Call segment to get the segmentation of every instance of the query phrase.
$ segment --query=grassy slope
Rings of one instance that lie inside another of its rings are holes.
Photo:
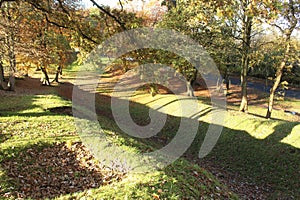
[[[259,184],[268,186],[273,190],[270,198],[291,198],[300,199],[300,176],[299,172],[300,168],[300,125],[299,118],[291,114],[285,113],[281,110],[274,110],[273,116],[277,120],[268,120],[262,117],[265,113],[266,109],[259,106],[250,106],[250,114],[246,114],[237,112],[238,107],[228,106],[222,134],[213,150],[205,159],[212,161],[218,165],[234,172],[237,172],[248,179]],[[199,150],[199,144],[201,144],[209,124],[214,121],[212,118],[212,113],[209,109],[209,102],[205,99],[199,100],[200,106],[203,110],[200,114],[200,128],[196,139],[187,154],[191,157],[197,157]],[[145,95],[141,95],[132,99],[152,107],[156,104],[161,105],[165,105],[164,112],[171,114],[178,105],[175,103],[167,104],[172,101],[172,97],[164,95],[159,95],[151,99]],[[276,102],[285,105],[294,105],[292,109],[297,108],[300,102],[299,100],[290,100],[283,102]]]
[[[236,107],[228,107],[232,109],[228,113],[222,135],[213,151],[204,159],[211,160],[260,184],[266,184],[274,190],[272,198],[299,198],[300,179],[299,175],[300,155],[299,122],[291,122],[287,120],[296,120],[293,116],[286,114],[281,111],[275,111],[272,116],[282,120],[265,120],[257,115],[265,115],[265,109],[257,106],[251,106],[249,111],[256,115],[247,115],[234,111]],[[56,115],[44,109],[71,104],[54,95],[40,96],[7,97],[0,104],[1,117],[0,121],[1,139],[1,147],[0,160],[13,159],[18,155],[17,149],[23,149],[27,147],[41,142],[46,143],[69,140],[80,140],[76,134],[72,118],[64,115]],[[182,158],[162,171],[158,171],[144,175],[129,175],[121,181],[108,186],[104,186],[97,189],[91,189],[73,194],[60,197],[65,200],[71,196],[78,197],[87,196],[91,198],[118,199],[131,198],[140,199],[154,199],[158,196],[165,198],[181,199],[185,197],[198,200],[200,196],[207,198],[222,199],[226,197],[235,198],[226,188],[218,183],[208,172],[189,161]],[[120,145],[126,145],[130,148],[138,149],[142,151],[146,148],[154,149],[162,146],[174,136],[179,118],[171,117],[163,131],[159,136],[161,142],[154,140],[133,140],[120,131],[110,119],[102,116],[99,119],[107,134],[111,136],[114,141]],[[201,118],[198,136],[188,152],[188,157],[196,158],[204,135],[208,126],[210,114],[206,113]],[[140,104],[132,104],[132,115],[140,124],[148,120],[144,117],[149,108]],[[15,184],[13,180],[9,180],[5,175],[5,171],[1,171],[1,194],[11,190],[11,186]],[[148,95],[142,96],[135,100],[142,103],[154,100]],[[287,105],[299,105],[299,101],[290,100],[289,102],[281,102]],[[207,101],[200,100],[201,107],[208,108]],[[99,105],[102,109],[107,110],[107,105]],[[15,148],[19,146],[24,148]]]
[[[43,149],[60,142],[67,141],[78,141],[79,139],[75,129],[72,117],[61,114],[50,113],[49,108],[71,105],[69,101],[66,101],[55,95],[37,95],[35,96],[5,96],[1,98],[0,109],[1,113],[0,124],[1,135],[0,154],[0,159],[1,163],[11,160],[17,164],[23,159],[18,156],[26,154],[27,150],[31,148]],[[237,197],[217,181],[213,176],[203,169],[190,163],[184,159],[180,159],[162,171],[157,171],[144,175],[134,174],[130,174],[121,181],[117,181],[110,185],[94,189],[90,188],[83,191],[68,195],[64,195],[56,198],[63,199],[68,199],[72,197],[78,198],[83,197],[110,199],[123,199],[127,197],[129,199],[154,199],[159,197],[162,199],[181,199],[186,198],[193,199],[198,199],[200,196],[207,199],[212,197],[216,199],[231,198]],[[7,176],[7,170],[6,172],[1,165],[0,178],[0,198],[5,199],[4,195],[18,190],[18,184],[17,179]],[[107,129],[112,129],[110,119],[106,121],[105,125]],[[19,166],[21,168],[26,167],[26,162]],[[118,141],[121,145],[123,140]],[[42,168],[37,170],[46,170]]]

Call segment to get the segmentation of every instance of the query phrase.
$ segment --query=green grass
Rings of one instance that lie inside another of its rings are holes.
[[[0,163],[14,162],[20,170],[33,163],[26,163],[22,162],[22,156],[26,155],[29,150],[34,149],[38,152],[46,148],[53,148],[56,144],[64,142],[69,143],[80,141],[80,137],[77,134],[72,116],[50,112],[51,108],[66,106],[70,106],[70,102],[52,94],[53,95],[17,96],[3,96],[0,105],[0,110],[1,114],[0,123],[1,136],[0,151]],[[149,199],[181,199],[186,198],[193,199],[197,199],[201,196],[205,199],[222,199],[226,198],[237,199],[237,196],[228,190],[225,186],[221,184],[208,172],[204,169],[184,159],[180,159],[163,170],[158,170],[144,174],[129,174],[120,181],[114,181],[111,185],[103,186],[96,188],[91,188],[73,193],[56,196],[57,199],[83,198],[92,199]],[[115,143],[121,146],[125,146],[129,150],[140,151],[151,148],[150,143],[137,141],[120,134],[114,123],[109,118],[100,117],[106,133]],[[5,194],[17,192],[20,187],[19,179],[10,176],[4,165],[0,165],[0,199],[7,199]],[[46,169],[38,168],[41,173]],[[12,195],[11,199],[17,198],[17,196]]]
[[[300,122],[297,116],[286,113],[282,110],[273,110],[271,120],[264,119],[267,109],[259,104],[249,105],[249,114],[246,114],[238,112],[238,106],[229,105],[225,120],[223,132],[217,143],[213,151],[204,159],[220,167],[235,173],[239,174],[250,182],[254,182],[259,187],[266,187],[271,189],[268,195],[270,199],[300,199],[300,178],[299,174],[300,158]],[[177,113],[178,104],[172,102],[174,97],[167,95],[158,95],[153,98],[149,95],[139,94],[131,99],[139,104],[131,104],[131,115],[135,122],[143,125],[149,123],[148,114],[149,107],[155,107],[155,105],[166,105],[158,112],[164,112],[174,116],[169,118],[167,125],[158,136],[158,140],[138,140],[130,138],[126,134],[121,132],[109,118],[98,118],[106,130],[117,134],[115,141],[121,145],[131,146],[142,151],[147,151],[147,147],[150,145],[152,150],[157,149],[163,146],[173,138],[177,130],[180,119],[180,113]],[[211,121],[210,101],[208,99],[199,97],[199,104],[202,110],[200,114],[200,127],[196,139],[186,154],[188,158],[196,159],[205,134]],[[275,100],[275,105],[288,110],[299,112],[299,100],[286,98],[284,101]],[[100,109],[108,110],[107,105],[99,105]]]
[[[286,113],[281,110],[273,110],[273,117],[277,119],[270,120],[263,118],[266,109],[260,106],[249,106],[249,114],[237,112],[237,107],[230,106],[226,114],[223,131],[221,136],[212,152],[203,159],[214,163],[218,166],[226,169],[232,172],[236,172],[250,181],[255,183],[260,187],[268,186],[271,190],[269,198],[291,198],[300,199],[300,179],[299,175],[300,157],[300,125],[299,118],[293,115]],[[197,157],[201,143],[209,125],[212,121],[212,112],[208,101],[200,98],[199,103],[203,111],[200,114],[200,126],[198,135],[187,153],[188,157]],[[172,97],[168,95],[159,95],[154,98],[149,98],[149,95],[141,95],[132,99],[136,101],[151,107],[156,104],[165,105],[163,112],[178,116],[181,114],[174,111],[179,107],[176,101],[172,103]],[[285,102],[277,102],[277,104],[295,106],[290,109],[297,108],[299,101],[291,99]],[[171,134],[167,130],[162,134],[168,138]]]
[[[239,108],[230,105],[227,113],[222,134],[213,150],[204,160],[222,168],[238,174],[259,187],[266,187],[271,188],[268,198],[273,199],[300,199],[300,179],[299,175],[300,157],[300,124],[296,117],[279,110],[274,110],[272,116],[276,119],[270,120],[263,119],[266,109],[257,105],[250,105],[248,115],[235,111]],[[129,174],[119,181],[115,181],[111,184],[102,186],[98,188],[90,188],[72,193],[57,195],[56,199],[149,199],[200,199],[238,199],[238,197],[221,184],[207,171],[199,165],[198,153],[209,124],[211,123],[211,108],[206,98],[199,98],[199,104],[202,110],[199,114],[200,127],[195,140],[184,156],[166,168],[143,174]],[[18,162],[18,157],[31,148],[44,149],[57,143],[81,141],[75,127],[73,117],[62,114],[50,112],[51,107],[71,106],[71,102],[65,100],[54,94],[49,95],[17,96],[7,96],[1,97],[0,108],[0,163],[10,160]],[[158,105],[164,105],[160,112],[165,112],[169,114],[166,125],[156,138],[146,139],[137,139],[130,137],[119,129],[115,123],[109,116],[110,106],[99,101],[97,108],[106,114],[99,115],[98,119],[106,135],[110,141],[128,151],[139,153],[159,149],[172,140],[177,131],[181,117],[177,110],[178,104],[172,103],[172,96],[166,95],[158,95],[153,98],[149,95],[137,94],[132,100],[138,102],[130,104],[131,115],[135,122],[142,125],[149,123],[149,107],[154,108]],[[16,179],[10,177],[1,164],[0,171],[0,199],[5,199],[3,194],[17,190],[18,183]],[[288,109],[299,109],[299,101],[291,99],[275,102]],[[67,76],[76,74],[76,66],[67,70]]]

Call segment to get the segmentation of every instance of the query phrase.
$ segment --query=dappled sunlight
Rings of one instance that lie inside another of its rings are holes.
[[[299,124],[293,128],[290,134],[289,134],[279,142],[283,143],[288,144],[294,147],[299,148],[300,148],[300,124]]]

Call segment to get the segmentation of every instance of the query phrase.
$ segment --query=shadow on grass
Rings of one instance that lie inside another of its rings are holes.
[[[257,184],[257,188],[266,186],[271,189],[265,194],[269,198],[299,198],[300,179],[299,175],[300,157],[300,153],[299,149],[290,145],[281,142],[281,140],[290,134],[293,128],[300,124],[297,122],[280,121],[270,136],[265,139],[257,139],[251,136],[247,131],[237,130],[225,127],[217,144],[213,150],[204,160],[227,169],[230,171],[236,172]],[[161,148],[170,142],[174,137],[177,131],[181,118],[172,116],[168,116],[168,120],[165,126],[159,134],[148,139],[138,139],[129,137],[124,133],[117,136],[124,138],[122,144],[130,146],[139,147],[145,146],[143,144],[152,146],[153,150]],[[110,101],[109,97],[105,97],[106,103],[103,102],[103,95],[97,94],[96,99],[98,112],[100,124],[104,122],[104,128],[113,132],[121,133],[122,131],[118,129],[114,122],[109,105]],[[197,160],[201,167],[201,160],[198,159],[198,153],[208,128],[209,124],[200,121],[198,134],[190,148],[186,153],[191,162]],[[137,124],[139,120],[148,116],[149,107],[136,103],[131,102],[129,106],[137,108],[138,112],[131,113],[131,116]],[[204,111],[202,116],[209,114],[212,110],[208,109]],[[267,127],[267,122],[261,120],[262,125]],[[149,123],[149,119],[141,121]],[[110,125],[106,122],[111,120]],[[140,123],[144,125],[148,123]],[[132,142],[133,138],[136,142]],[[158,112],[153,110],[151,112]]]
[[[268,137],[262,140],[253,138],[248,132],[239,130],[224,128],[218,143],[211,153],[202,161],[206,162],[209,161],[216,167],[228,170],[234,173],[238,173],[247,179],[256,183],[261,187],[265,187],[271,189],[267,195],[268,198],[277,199],[299,199],[300,178],[299,174],[300,158],[300,149],[287,144],[282,143],[281,140],[289,134],[295,126],[300,124],[296,122],[283,122],[276,126],[273,133]],[[196,156],[197,154],[197,150],[193,149],[197,144],[199,142],[195,142],[190,150],[189,154]],[[201,159],[199,163],[201,166]]]
[[[215,165],[224,167],[229,170],[236,172],[257,183],[259,187],[267,186],[271,188],[267,195],[270,198],[300,198],[300,194],[299,190],[300,186],[299,168],[300,164],[300,154],[299,149],[281,142],[282,138],[286,137],[298,123],[294,122],[281,122],[275,128],[273,133],[265,139],[261,140],[253,138],[247,131],[224,128],[221,136],[216,146],[213,150],[204,160],[210,162]],[[104,124],[103,128],[109,130],[118,134],[118,137],[122,138],[122,145],[132,146],[139,148],[143,151],[143,147],[151,146],[154,150],[163,147],[171,141],[178,128],[181,118],[169,116],[166,125],[158,135],[149,139],[138,139],[130,137],[120,131],[114,121],[110,108],[111,99],[107,96],[96,94],[96,105],[100,123]],[[196,159],[200,167],[202,162],[198,160],[198,153],[209,124],[204,122],[200,122],[198,134],[192,145],[186,154],[192,164]],[[130,107],[140,112],[135,112],[133,117],[137,123],[146,124],[149,122],[146,116],[149,111],[149,107],[136,103],[130,103]],[[38,194],[44,197],[56,197],[67,193],[71,193],[83,190],[85,188],[75,189],[70,185],[65,185],[60,183],[57,187],[67,187],[66,192],[61,191],[53,194]],[[59,87],[58,93],[63,97],[70,100],[72,96],[72,84],[65,84]],[[76,160],[70,163],[70,168],[75,168],[78,173],[82,171],[93,176],[92,172],[80,167]],[[49,172],[45,166],[40,166],[44,161],[35,161],[36,165],[48,173],[40,175],[48,178]],[[13,178],[14,183],[20,182],[20,178],[15,175],[11,174],[7,168],[6,174]],[[165,169],[165,174],[178,180],[178,176],[174,176],[176,169],[172,172]],[[26,162],[20,161],[21,168],[28,167],[30,162]],[[20,157],[13,157],[13,164],[19,162]],[[69,176],[75,181],[82,176],[77,177],[74,174]],[[29,147],[19,150],[26,154],[27,150],[34,147]],[[47,182],[50,188],[55,187],[55,180],[54,183]],[[34,170],[27,172],[26,176],[34,175]],[[56,176],[57,179],[65,176],[60,173]],[[180,180],[184,185],[189,180]],[[202,114],[209,114],[209,109]],[[101,175],[94,175],[101,180]],[[68,150],[64,150],[66,154],[70,153],[72,155]],[[184,197],[184,191],[182,191],[182,197]],[[2,163],[2,167],[7,166]],[[63,163],[64,159],[59,161]],[[11,162],[7,160],[4,162]]]

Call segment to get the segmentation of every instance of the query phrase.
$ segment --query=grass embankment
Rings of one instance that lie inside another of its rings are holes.
[[[71,103],[53,94],[47,95],[21,96],[3,96],[0,105],[0,128],[1,132],[0,157],[1,166],[0,177],[0,199],[33,198],[48,198],[67,199],[84,197],[94,199],[180,199],[186,198],[191,199],[212,199],[236,198],[226,187],[222,185],[208,172],[184,159],[180,159],[163,170],[153,172],[146,174],[129,174],[125,175],[116,170],[103,166],[92,158],[88,152],[80,143],[80,139],[76,132],[72,116],[67,115],[67,112],[58,113],[53,111],[53,108],[70,106]],[[117,133],[109,118],[103,118],[102,123],[107,131]],[[112,137],[121,145],[125,140],[121,137]]]
[[[246,114],[238,112],[238,107],[229,105],[226,114],[222,134],[213,150],[204,160],[214,163],[216,166],[221,167],[234,173],[238,173],[249,181],[256,183],[260,188],[265,186],[270,190],[268,196],[272,199],[280,198],[300,199],[300,138],[300,124],[298,116],[286,113],[282,110],[274,110],[272,115],[274,119],[270,120],[263,118],[267,108],[257,105],[251,105],[249,108],[250,113]],[[187,153],[188,157],[196,158],[210,123],[214,123],[213,112],[218,112],[211,108],[210,103],[207,99],[199,98],[199,105],[202,111],[196,115],[192,113],[184,114],[200,120],[198,135]],[[179,115],[173,110],[178,106],[177,102],[172,95],[159,95],[151,99],[146,95],[140,95],[131,99],[151,107],[155,107],[155,105],[166,105],[159,111],[174,115]],[[300,101],[293,99],[287,99],[289,100],[276,102],[279,105],[297,111]]]
[[[201,160],[197,160],[199,150],[208,127],[211,122],[211,113],[215,111],[210,106],[207,99],[199,98],[201,112],[194,115],[192,120],[199,118],[200,124],[197,137],[184,157],[164,169],[146,174],[123,174],[117,170],[107,168],[91,158],[88,152],[80,143],[80,139],[76,132],[73,117],[66,112],[51,112],[51,108],[70,106],[70,102],[62,99],[53,93],[52,95],[18,96],[7,96],[1,97],[0,108],[0,137],[1,141],[0,159],[1,163],[0,186],[0,198],[10,197],[12,199],[24,195],[28,198],[44,197],[64,199],[84,197],[98,199],[185,199],[232,199],[237,198],[226,187],[218,182],[211,174],[201,167]],[[269,187],[268,197],[272,199],[300,199],[300,179],[299,175],[300,157],[300,125],[297,117],[279,110],[274,110],[273,115],[277,120],[267,120],[261,117],[267,110],[257,104],[249,107],[250,115],[237,112],[238,107],[230,106],[226,115],[223,132],[212,152],[203,159],[232,172],[236,172],[259,187]],[[168,116],[166,125],[157,137],[149,139],[133,139],[119,129],[111,118],[109,102],[102,102],[106,97],[100,95],[97,110],[101,111],[99,118],[100,124],[110,140],[121,146],[125,146],[129,150],[141,152],[160,148],[173,139],[177,131],[181,116],[175,112],[178,105],[171,95],[158,95],[153,98],[149,95],[140,94],[131,99],[138,103],[131,103],[131,115],[136,123],[146,125],[149,121],[149,106],[159,112],[165,112],[174,116]],[[287,108],[298,109],[299,101],[289,100],[279,103]],[[38,194],[27,191],[30,188],[37,188],[45,193]],[[165,105],[161,109],[157,109],[157,105]],[[55,190],[50,194],[46,192]],[[66,163],[61,165],[56,163]]]

